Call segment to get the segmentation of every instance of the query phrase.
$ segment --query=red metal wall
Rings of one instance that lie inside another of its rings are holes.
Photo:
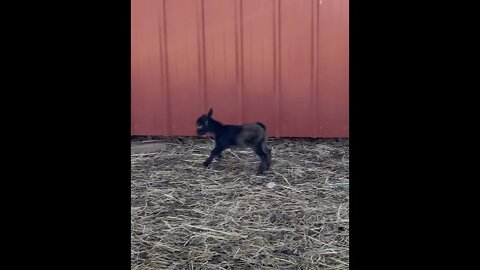
[[[214,108],[214,117],[224,123],[235,123],[261,121],[267,125],[269,136],[316,137],[348,137],[349,115],[349,0],[131,0],[131,67],[132,135],[194,135],[196,119],[210,107]]]

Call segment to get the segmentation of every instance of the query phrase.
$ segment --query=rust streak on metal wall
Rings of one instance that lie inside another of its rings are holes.
[[[349,9],[349,0],[132,0],[131,61],[132,135],[194,135],[194,123],[197,117],[213,106],[214,117],[225,123],[235,123],[261,121],[267,125],[270,136],[317,137],[348,137],[349,67],[348,63]]]

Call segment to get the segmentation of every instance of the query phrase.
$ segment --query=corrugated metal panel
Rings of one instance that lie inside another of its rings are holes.
[[[262,121],[268,126],[270,136],[321,137],[348,137],[349,39],[349,0],[137,0],[132,0],[132,70],[131,74],[132,84],[132,135],[194,135],[195,120],[210,107],[214,107],[214,117],[225,123],[235,123]]]

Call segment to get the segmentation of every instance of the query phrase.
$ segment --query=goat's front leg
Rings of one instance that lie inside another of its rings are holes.
[[[203,163],[204,166],[207,167],[210,165],[215,157],[221,155],[221,153],[225,148],[217,146],[211,151],[211,153],[208,159],[204,162]]]

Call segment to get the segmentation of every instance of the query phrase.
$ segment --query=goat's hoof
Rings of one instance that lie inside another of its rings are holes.
[[[207,162],[203,162],[203,166],[206,168],[211,164]]]

